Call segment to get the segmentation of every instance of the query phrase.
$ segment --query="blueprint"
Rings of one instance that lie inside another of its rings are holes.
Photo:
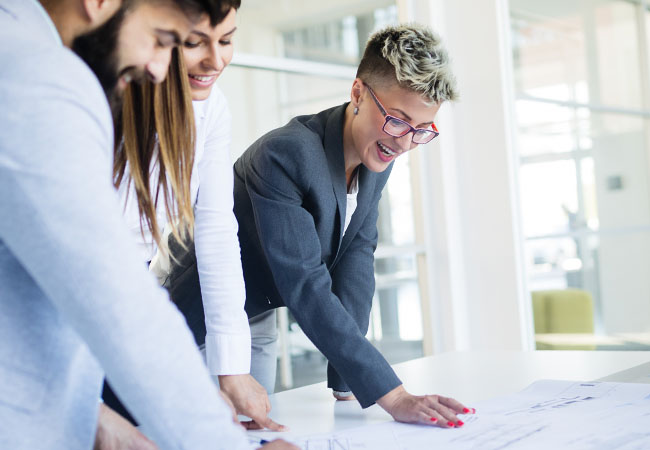
[[[473,415],[461,415],[465,424],[462,428],[446,429],[434,427],[389,422],[365,426],[324,435],[302,437],[292,441],[305,450],[409,450],[434,448],[498,450],[505,449],[595,449],[650,450],[650,384],[543,380],[534,383],[519,393],[482,402],[476,405],[477,413]]]

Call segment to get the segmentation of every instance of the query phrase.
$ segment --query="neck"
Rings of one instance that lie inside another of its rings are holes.
[[[84,31],[84,23],[80,20],[82,11],[75,11],[82,6],[74,7],[68,2],[55,2],[48,0],[39,0],[50,17],[56,28],[60,36],[63,43],[66,47],[71,47],[75,38]]]
[[[344,159],[347,189],[349,190],[354,172],[361,163],[361,161],[358,156],[354,143],[352,132],[352,124],[355,117],[352,104],[350,103],[346,108],[345,113],[345,117],[343,131],[343,143]]]

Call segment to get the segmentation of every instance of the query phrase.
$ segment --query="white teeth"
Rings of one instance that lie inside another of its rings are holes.
[[[389,148],[382,144],[383,143],[378,142],[377,144],[382,152],[383,153],[388,156],[392,156],[396,155],[396,152],[393,151]]]
[[[198,81],[203,82],[207,82],[211,81],[214,77],[215,76],[206,76],[190,75],[190,77],[197,80]]]

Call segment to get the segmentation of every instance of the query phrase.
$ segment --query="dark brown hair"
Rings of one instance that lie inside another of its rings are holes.
[[[131,8],[136,4],[142,2],[165,2],[174,4],[178,7],[192,20],[198,20],[201,14],[207,14],[210,19],[210,24],[214,27],[224,19],[230,10],[230,7],[234,7],[233,2],[240,3],[240,0],[153,0],[124,0],[122,8]],[[236,6],[236,10],[239,6],[239,5]]]

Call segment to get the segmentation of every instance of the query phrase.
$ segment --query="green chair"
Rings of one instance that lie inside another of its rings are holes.
[[[546,339],[538,338],[536,342],[538,350],[593,350],[597,347],[589,335],[594,335],[594,324],[593,301],[591,294],[586,291],[578,289],[532,291],[532,296],[535,331],[536,335],[545,335]],[[556,333],[558,336],[549,336]]]

